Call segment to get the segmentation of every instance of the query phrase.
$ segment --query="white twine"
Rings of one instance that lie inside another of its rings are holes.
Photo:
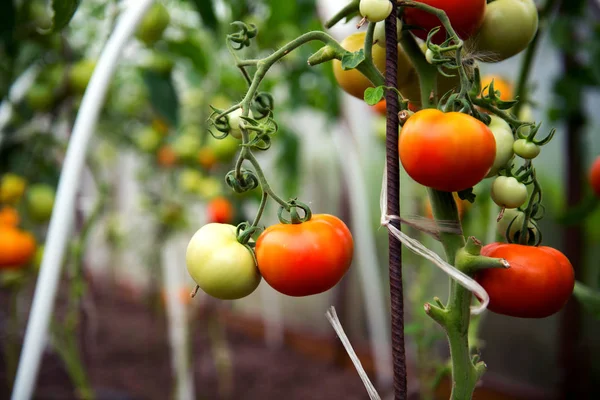
[[[476,315],[480,314],[487,308],[489,301],[489,296],[485,289],[473,279],[445,261],[436,253],[426,247],[419,241],[407,235],[391,224],[389,223],[394,220],[401,220],[400,216],[392,215],[387,215],[387,166],[384,170],[382,186],[380,198],[381,218],[381,225],[386,227],[402,244],[415,253],[431,261],[458,283],[465,288],[475,294],[480,302],[478,306],[471,306],[471,314]]]
[[[370,400],[381,400],[381,398],[365,371],[346,334],[345,333],[334,307],[332,305],[325,315],[336,332],[342,343],[361,379],[368,393]]]

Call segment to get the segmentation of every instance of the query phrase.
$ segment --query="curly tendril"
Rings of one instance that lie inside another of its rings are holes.
[[[259,181],[257,177],[254,172],[246,169],[242,169],[241,172],[240,178],[236,178],[236,174],[235,170],[229,171],[226,176],[225,179],[226,184],[236,193],[243,193],[254,189],[259,186]]]
[[[309,206],[306,204],[296,200],[297,199],[292,199],[287,203],[287,207],[281,206],[278,211],[278,218],[281,223],[286,224],[298,224],[309,221],[312,217],[312,212]],[[288,211],[290,215],[290,219],[286,219],[283,215],[283,211]],[[304,216],[300,217],[297,208],[300,208],[304,212]]]
[[[255,24],[246,24],[240,21],[234,21],[231,25],[240,30],[235,33],[227,35],[228,40],[232,42],[232,48],[236,50],[240,50],[251,45],[251,39],[257,36],[258,30]]]
[[[273,98],[269,93],[263,92],[259,92],[256,96],[252,103],[251,107],[252,115],[258,119],[262,119],[266,117],[271,115],[274,108],[274,102]]]

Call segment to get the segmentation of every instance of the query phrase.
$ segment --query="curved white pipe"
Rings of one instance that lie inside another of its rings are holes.
[[[11,400],[27,400],[31,398],[35,384],[45,343],[50,317],[52,313],[66,245],[73,220],[74,202],[87,152],[87,147],[105,98],[108,86],[116,68],[121,52],[152,2],[152,0],[132,1],[118,21],[115,30],[107,42],[98,62],[82,100],[81,106],[76,119],[62,170],[57,192],[57,201],[51,217],[45,249],[34,297]]]

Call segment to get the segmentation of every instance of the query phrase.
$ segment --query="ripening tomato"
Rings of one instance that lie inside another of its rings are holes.
[[[163,145],[158,149],[157,156],[157,161],[160,166],[165,167],[171,167],[175,165],[178,161],[177,156],[175,152],[170,145]]]
[[[387,114],[387,110],[386,103],[385,99],[382,99],[382,100],[373,106],[373,109],[377,114],[385,116]]]
[[[481,78],[481,86],[483,90],[483,95],[487,96],[489,93],[489,86],[493,80],[494,86],[494,92],[500,92],[499,99],[503,101],[508,101],[513,100],[513,86],[511,82],[504,78],[500,76],[494,75],[486,75]]]
[[[236,227],[232,225],[212,223],[203,226],[193,236],[188,245],[186,255],[186,261],[188,272],[200,288],[208,294],[216,298],[229,300],[238,299],[249,295],[257,288],[261,280],[260,275],[251,252],[247,247],[238,242],[236,234]]]
[[[18,226],[20,220],[18,212],[14,207],[8,206],[4,206],[0,211],[0,226],[9,226],[14,227]]]
[[[22,177],[16,174],[11,173],[7,173],[2,176],[0,183],[0,203],[15,204],[19,202],[23,195],[25,191],[27,184],[26,180]]]
[[[589,177],[589,181],[594,193],[598,197],[600,197],[600,156],[598,156],[593,163],[590,169]]]
[[[34,237],[29,233],[10,226],[0,226],[0,269],[9,269],[21,267],[29,262],[34,256],[36,248],[36,243]]]
[[[231,223],[233,219],[234,214],[234,210],[232,205],[230,201],[224,197],[220,196],[213,199],[208,203],[207,208],[207,213],[208,221],[212,223]]]
[[[445,12],[449,19],[453,28],[461,39],[465,40],[474,35],[483,23],[486,7],[486,0],[416,0],[416,2],[423,3],[442,10]],[[446,32],[438,18],[434,15],[425,11],[412,7],[404,7],[404,18],[405,24],[419,27],[425,29],[413,29],[412,32],[415,36],[425,40],[429,31],[436,27],[441,27],[440,31],[431,40],[436,44],[440,44],[446,40]]]
[[[522,318],[545,318],[559,311],[571,296],[574,285],[574,272],[571,264],[565,255],[555,249],[544,246],[537,247],[514,244],[493,243],[483,247],[481,254],[490,257],[507,259],[511,267],[507,269],[486,269],[478,272],[474,277],[488,293],[490,297],[489,309],[495,313]]]
[[[325,292],[337,284],[349,268],[353,257],[353,241],[351,233],[345,224],[335,216],[324,214],[315,214],[309,221],[298,224],[279,224],[268,227],[257,239],[255,250],[259,270],[267,283],[281,293],[291,296],[306,296]]]
[[[422,185],[443,191],[455,192],[470,188],[482,180],[487,174],[494,163],[496,152],[496,145],[494,136],[488,127],[482,122],[466,114],[457,112],[444,113],[436,109],[424,109],[416,113],[409,118],[401,129],[399,141],[399,151],[401,163],[410,177]]]
[[[218,161],[217,156],[215,150],[207,146],[199,148],[197,155],[197,161],[203,168],[208,170],[212,168]]]
[[[370,81],[356,69],[347,70],[343,70],[340,60],[333,60],[332,64],[335,77],[340,87],[345,91],[351,95],[362,100],[366,89],[374,86]],[[398,45],[398,70],[397,81],[400,91],[402,92],[401,88],[417,77],[416,73],[408,57],[405,53],[400,45]],[[363,48],[366,32],[358,32],[348,36],[340,43],[343,48],[351,52],[356,52]],[[373,46],[372,51],[373,62],[379,71],[385,73],[385,49],[379,46]]]
[[[477,34],[472,39],[475,51],[491,58],[495,63],[509,58],[525,50],[537,32],[538,26],[538,14],[536,5],[533,0],[497,0],[487,5],[482,25]]]

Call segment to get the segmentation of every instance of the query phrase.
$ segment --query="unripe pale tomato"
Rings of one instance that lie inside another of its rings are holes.
[[[487,175],[486,178],[492,177],[498,174],[498,171],[506,166],[513,157],[514,153],[513,152],[514,137],[510,125],[501,118],[491,114],[491,121],[488,126],[493,133],[496,143],[496,154],[494,163],[490,171]]]
[[[291,296],[306,296],[321,293],[330,289],[338,283],[349,268],[353,258],[353,241],[351,233],[345,224],[335,216],[324,214],[315,214],[309,221],[298,224],[279,224],[268,227],[257,239],[255,251],[259,270],[267,283],[281,293]]]
[[[151,153],[155,152],[159,147],[164,136],[155,129],[151,127],[145,127],[140,131],[136,133],[134,137],[134,141],[136,145],[140,150],[144,152]]]
[[[374,43],[383,48],[385,48],[386,44],[385,33],[385,22],[383,21],[376,24],[374,31],[373,37]],[[402,36],[402,24],[401,20],[397,19],[397,23],[396,27],[397,33],[397,42],[399,42]]]
[[[503,214],[502,218],[497,223],[497,232],[506,239],[514,242],[518,242],[522,230],[525,217],[525,213],[517,209],[506,209]],[[537,229],[530,219],[527,229],[530,237],[535,237],[537,233]]]
[[[366,89],[374,86],[370,81],[356,69],[343,71],[340,60],[333,60],[332,64],[335,77],[340,87],[345,91],[351,95],[362,100]],[[401,46],[398,44],[398,73],[397,77],[398,87],[402,88],[412,79],[416,78],[416,73],[408,57],[404,52]],[[358,32],[348,36],[340,43],[343,48],[351,52],[355,52],[363,48],[366,32]],[[373,62],[379,71],[385,73],[385,49],[379,46],[373,46],[372,51]]]
[[[388,0],[360,0],[359,7],[359,11],[361,15],[371,22],[379,22],[385,20],[390,14],[392,10],[392,3]]]
[[[194,169],[190,168],[184,168],[180,173],[178,179],[178,183],[179,189],[186,193],[198,193],[203,182],[203,178],[202,174],[198,171]]]
[[[513,149],[515,154],[520,157],[524,159],[533,159],[538,156],[541,150],[540,146],[535,143],[531,142],[526,139],[519,139],[514,142]]]
[[[5,173],[0,181],[0,203],[15,204],[21,199],[25,191],[26,187],[26,183],[25,179],[18,175],[11,173]]]
[[[207,208],[207,213],[208,221],[212,223],[231,223],[233,219],[234,213],[234,209],[231,203],[227,198],[219,196],[213,199],[208,203]]]
[[[136,33],[136,37],[150,47],[161,38],[170,21],[170,16],[168,11],[165,6],[160,3],[154,3],[147,12],[140,23]]]
[[[29,233],[10,226],[0,226],[0,269],[11,269],[18,268],[28,263],[35,254],[36,244],[34,237]]]
[[[242,298],[252,293],[259,285],[261,278],[250,250],[245,246],[239,243],[236,236],[236,226],[225,224],[210,223],[199,229],[193,236],[188,245],[186,255],[186,261],[188,272],[200,288],[208,294],[216,298],[229,300]]]
[[[55,197],[55,190],[52,186],[45,184],[33,184],[27,189],[26,200],[27,211],[30,218],[36,222],[46,222],[51,218]]]
[[[492,182],[491,194],[492,200],[499,206],[505,208],[517,208],[524,204],[527,199],[528,194],[526,186],[513,177],[499,176]]]
[[[444,113],[435,109],[425,109],[417,112],[409,118],[401,129],[399,141],[399,149],[400,159],[404,168],[410,177],[422,185],[443,191],[455,192],[470,188],[482,180],[488,173],[494,162],[496,151],[496,145],[494,136],[489,128],[482,122],[466,114],[456,112]]]
[[[197,154],[201,147],[200,133],[197,128],[188,127],[186,130],[176,137],[172,143],[172,148],[177,158],[188,161],[193,160],[195,161]]]
[[[529,44],[537,32],[538,24],[538,13],[534,0],[497,0],[487,5],[483,23],[476,36],[472,38],[475,50],[489,56],[496,62],[509,58],[523,51]]]
[[[556,313],[565,305],[572,293],[574,285],[574,273],[573,268],[566,256],[556,249],[544,246],[537,247],[512,244],[493,243],[483,247],[481,254],[488,257],[507,259],[511,268],[505,269],[492,268],[479,271],[474,278],[483,286],[490,296],[490,301],[488,309],[496,313],[521,318],[544,318]]]
[[[453,28],[461,39],[465,40],[474,35],[483,23],[486,7],[486,0],[416,0],[417,2],[426,4],[444,11],[449,19]],[[434,15],[422,10],[412,7],[404,7],[404,20],[407,25],[417,26],[425,29],[416,29],[412,30],[413,35],[425,40],[429,31],[436,27],[441,26],[440,31],[431,39],[435,44],[439,44],[446,40],[446,32],[438,18]]]
[[[37,83],[32,85],[28,91],[25,98],[28,106],[35,111],[48,111],[52,106],[54,102],[54,97],[53,88],[47,84]]]
[[[214,151],[214,154],[217,160],[223,163],[227,163],[231,161],[237,152],[240,148],[240,141],[236,139],[230,135],[229,135],[221,139],[217,139],[211,136],[208,137],[207,146]]]
[[[589,176],[589,181],[593,191],[596,196],[600,198],[600,156],[598,156],[593,163],[590,169]]]
[[[96,65],[96,62],[93,60],[81,60],[73,65],[69,71],[69,81],[70,87],[74,93],[79,94],[83,94],[85,91],[90,80]]]

